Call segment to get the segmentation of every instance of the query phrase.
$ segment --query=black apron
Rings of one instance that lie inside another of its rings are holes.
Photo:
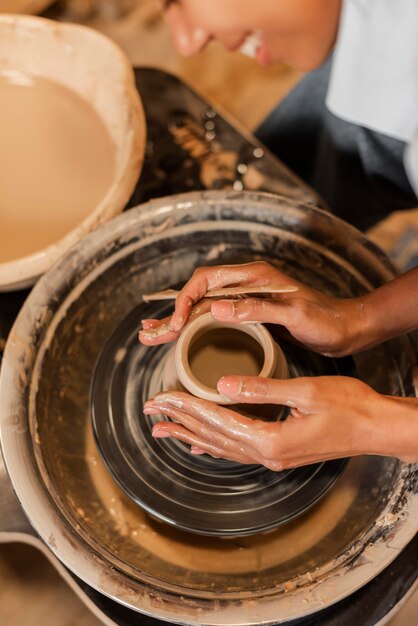
[[[328,111],[325,102],[332,59],[330,58],[325,64],[305,76],[259,127],[255,134],[268,148],[316,191],[335,214],[362,230],[366,230],[394,211],[418,207],[418,199],[407,177],[403,161],[405,143],[360,126],[343,121]]]

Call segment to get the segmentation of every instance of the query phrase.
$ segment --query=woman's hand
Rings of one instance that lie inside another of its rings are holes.
[[[173,331],[171,322],[172,315],[161,320],[155,319],[148,319],[142,320],[142,328],[139,332],[138,337],[141,343],[145,345],[151,346],[169,342],[177,339],[180,334],[182,329],[179,331]],[[185,326],[195,318],[211,310],[211,305],[213,302],[209,299],[204,298],[191,308],[191,309]]]
[[[173,437],[191,445],[191,452],[195,454],[205,453],[246,464],[261,464],[275,471],[327,460],[362,454],[375,454],[396,456],[409,462],[418,462],[418,402],[414,399],[384,397],[359,380],[346,377],[308,377],[285,380],[276,380],[253,377],[227,376],[218,381],[218,392],[240,403],[281,404],[292,408],[289,415],[284,422],[266,422],[245,417],[232,410],[180,392],[162,392],[144,404],[144,414],[163,414],[174,420],[157,423],[153,429],[153,437]]]
[[[332,356],[342,356],[362,348],[360,338],[364,332],[365,322],[361,298],[339,299],[326,295],[295,280],[264,262],[198,268],[177,296],[173,316],[164,320],[144,320],[143,329],[139,334],[140,341],[146,345],[155,345],[176,339],[190,319],[210,310],[214,318],[220,321],[231,323],[263,322],[283,325],[298,342],[315,351]],[[268,298],[249,298],[238,300],[204,300],[206,292],[225,287],[276,287],[290,284],[296,286],[298,291],[281,294],[275,294]]]

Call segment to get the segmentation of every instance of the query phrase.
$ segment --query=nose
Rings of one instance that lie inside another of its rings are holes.
[[[181,6],[176,4],[171,4],[165,12],[166,19],[171,35],[174,44],[179,53],[184,56],[191,56],[201,51],[209,41],[211,37],[205,30],[189,22]]]

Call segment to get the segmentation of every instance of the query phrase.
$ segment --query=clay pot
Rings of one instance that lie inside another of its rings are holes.
[[[168,390],[185,390],[198,397],[224,405],[236,403],[232,400],[218,393],[216,383],[221,376],[232,374],[279,378],[288,378],[288,368],[285,356],[267,329],[262,325],[257,323],[241,325],[218,322],[210,312],[197,318],[186,327],[168,357],[163,376],[163,389]]]

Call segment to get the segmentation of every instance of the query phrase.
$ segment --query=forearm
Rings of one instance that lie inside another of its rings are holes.
[[[354,316],[356,321],[353,325],[351,348],[352,352],[363,350],[418,328],[418,268],[415,268],[364,296],[354,299],[351,303],[352,310],[348,313]]]

